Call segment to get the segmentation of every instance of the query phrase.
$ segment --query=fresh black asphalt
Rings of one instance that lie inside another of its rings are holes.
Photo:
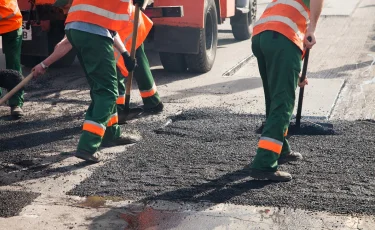
[[[150,122],[142,119],[123,126],[123,130],[130,129],[140,130],[144,139],[95,171],[92,175],[67,194],[85,196],[92,195],[120,197],[124,199],[141,200],[167,200],[192,202],[207,201],[215,203],[227,202],[235,204],[286,207],[348,214],[347,213],[375,214],[375,200],[374,196],[375,186],[373,155],[375,150],[375,123],[371,121],[334,121],[334,134],[303,123],[302,132],[289,138],[293,150],[301,152],[304,156],[304,161],[280,166],[280,170],[289,171],[293,176],[293,181],[286,183],[275,183],[254,180],[248,176],[248,165],[255,154],[259,136],[257,132],[264,118],[260,116],[241,114],[235,114],[225,110],[208,109],[185,111],[173,119],[172,123],[160,130],[165,121]],[[82,112],[65,116],[47,119],[42,115],[26,117],[18,121],[10,121],[4,115],[0,120],[0,177],[0,185],[10,185],[27,179],[40,178],[53,175],[63,175],[81,167],[85,167],[85,163],[54,169],[50,168],[49,164],[56,163],[71,155],[62,153],[55,156],[45,156],[46,152],[60,153],[77,145],[83,117]],[[16,196],[8,192],[1,196],[2,207],[14,207],[14,210],[0,211],[3,216],[17,213],[18,207],[27,204],[24,199],[16,201],[20,204],[11,206],[15,200],[7,197]],[[24,196],[31,202],[34,196]]]

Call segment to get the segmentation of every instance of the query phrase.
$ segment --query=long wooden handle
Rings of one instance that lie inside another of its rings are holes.
[[[304,93],[304,88],[303,86],[300,90],[299,94],[297,111],[296,118],[296,124],[297,128],[301,128],[300,127],[302,112],[303,101]],[[307,48],[305,54],[303,66],[302,73],[301,77],[300,82],[303,82],[306,78],[308,63],[309,59],[310,49]],[[311,42],[312,38],[310,37],[306,38]]]
[[[140,8],[138,4],[135,4],[135,12],[133,30],[132,43],[130,56],[134,61],[136,54],[136,47],[138,32],[138,28],[140,13]],[[130,97],[132,82],[133,75],[134,73],[134,69],[133,71],[129,71],[129,75],[127,79],[126,86],[125,108],[125,111],[129,110],[130,102]]]
[[[14,94],[24,87],[33,77],[33,72],[32,72],[25,78],[16,86],[10,91],[2,98],[0,100],[0,105],[1,105],[11,98]]]

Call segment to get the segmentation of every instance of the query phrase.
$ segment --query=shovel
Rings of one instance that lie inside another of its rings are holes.
[[[295,126],[296,130],[297,131],[301,129],[302,108],[303,104],[304,88],[305,87],[303,87],[301,88],[300,88],[298,104],[296,118]],[[315,128],[322,129],[330,134],[333,130],[333,126],[332,124],[324,123],[319,123],[308,121],[307,122],[308,124],[314,126]],[[300,80],[300,82],[303,82],[306,78],[306,76],[308,64],[310,49],[306,49],[303,66],[302,73]],[[310,41],[311,41],[311,37],[306,38]]]

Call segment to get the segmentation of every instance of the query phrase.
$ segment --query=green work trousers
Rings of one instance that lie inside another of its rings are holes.
[[[160,103],[160,97],[157,91],[150,93],[151,95],[142,96],[142,92],[146,92],[152,90],[155,84],[153,76],[151,72],[149,62],[145,53],[143,43],[136,51],[136,57],[138,66],[135,70],[134,74],[134,78],[136,81],[142,97],[144,108],[152,108],[156,106]],[[122,75],[120,71],[117,71],[118,85],[118,89],[120,97],[121,96],[125,95],[126,91],[125,84],[126,78]],[[122,104],[118,104],[118,109],[121,110],[125,108]]]
[[[78,150],[83,150],[88,152],[94,154],[100,146],[102,141],[110,141],[119,137],[120,135],[120,128],[116,121],[113,125],[109,122],[113,116],[117,115],[116,101],[118,89],[117,85],[116,62],[114,58],[113,41],[112,39],[102,36],[81,31],[72,29],[65,31],[68,39],[77,53],[77,56],[86,75],[90,88],[91,103],[86,113],[83,133],[80,138],[78,146]],[[87,124],[94,124],[97,126],[106,127],[104,135],[101,135],[94,132],[86,131],[85,126]]]
[[[22,27],[18,29],[7,33],[1,34],[2,38],[2,42],[3,52],[5,54],[6,68],[6,69],[10,69],[18,71],[22,74],[20,59],[21,54],[22,36]],[[18,106],[22,107],[24,102],[24,97],[23,99],[24,91],[20,90],[14,94],[9,100],[8,102],[9,106],[13,107],[14,106]],[[0,87],[0,97],[2,93],[2,92]]]
[[[291,151],[286,136],[290,121],[293,112],[295,101],[295,93],[301,68],[301,62],[302,52],[295,44],[282,34],[272,31],[266,31],[257,35],[252,38],[252,50],[258,61],[258,66],[263,84],[266,108],[266,120],[259,143],[256,156],[253,160],[251,167],[255,169],[266,171],[276,171],[278,166],[277,162],[280,156]]]

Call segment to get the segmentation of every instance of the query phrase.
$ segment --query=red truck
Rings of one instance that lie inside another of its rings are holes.
[[[252,26],[256,18],[257,4],[257,0],[155,0],[150,2],[144,12],[154,21],[154,26],[147,39],[153,40],[154,48],[160,55],[160,59],[163,66],[167,71],[182,72],[188,70],[193,72],[204,73],[209,71],[212,67],[215,60],[218,36],[217,24],[222,24],[229,17],[234,37],[239,40],[245,40],[250,38]],[[66,17],[61,10],[52,6],[55,0],[17,0],[22,13],[24,22],[23,27],[23,42],[21,54],[21,63],[26,66],[32,67],[40,62],[52,52],[55,46],[64,36],[64,21]],[[72,51],[53,65],[62,67],[71,65],[75,58],[75,53]]]

